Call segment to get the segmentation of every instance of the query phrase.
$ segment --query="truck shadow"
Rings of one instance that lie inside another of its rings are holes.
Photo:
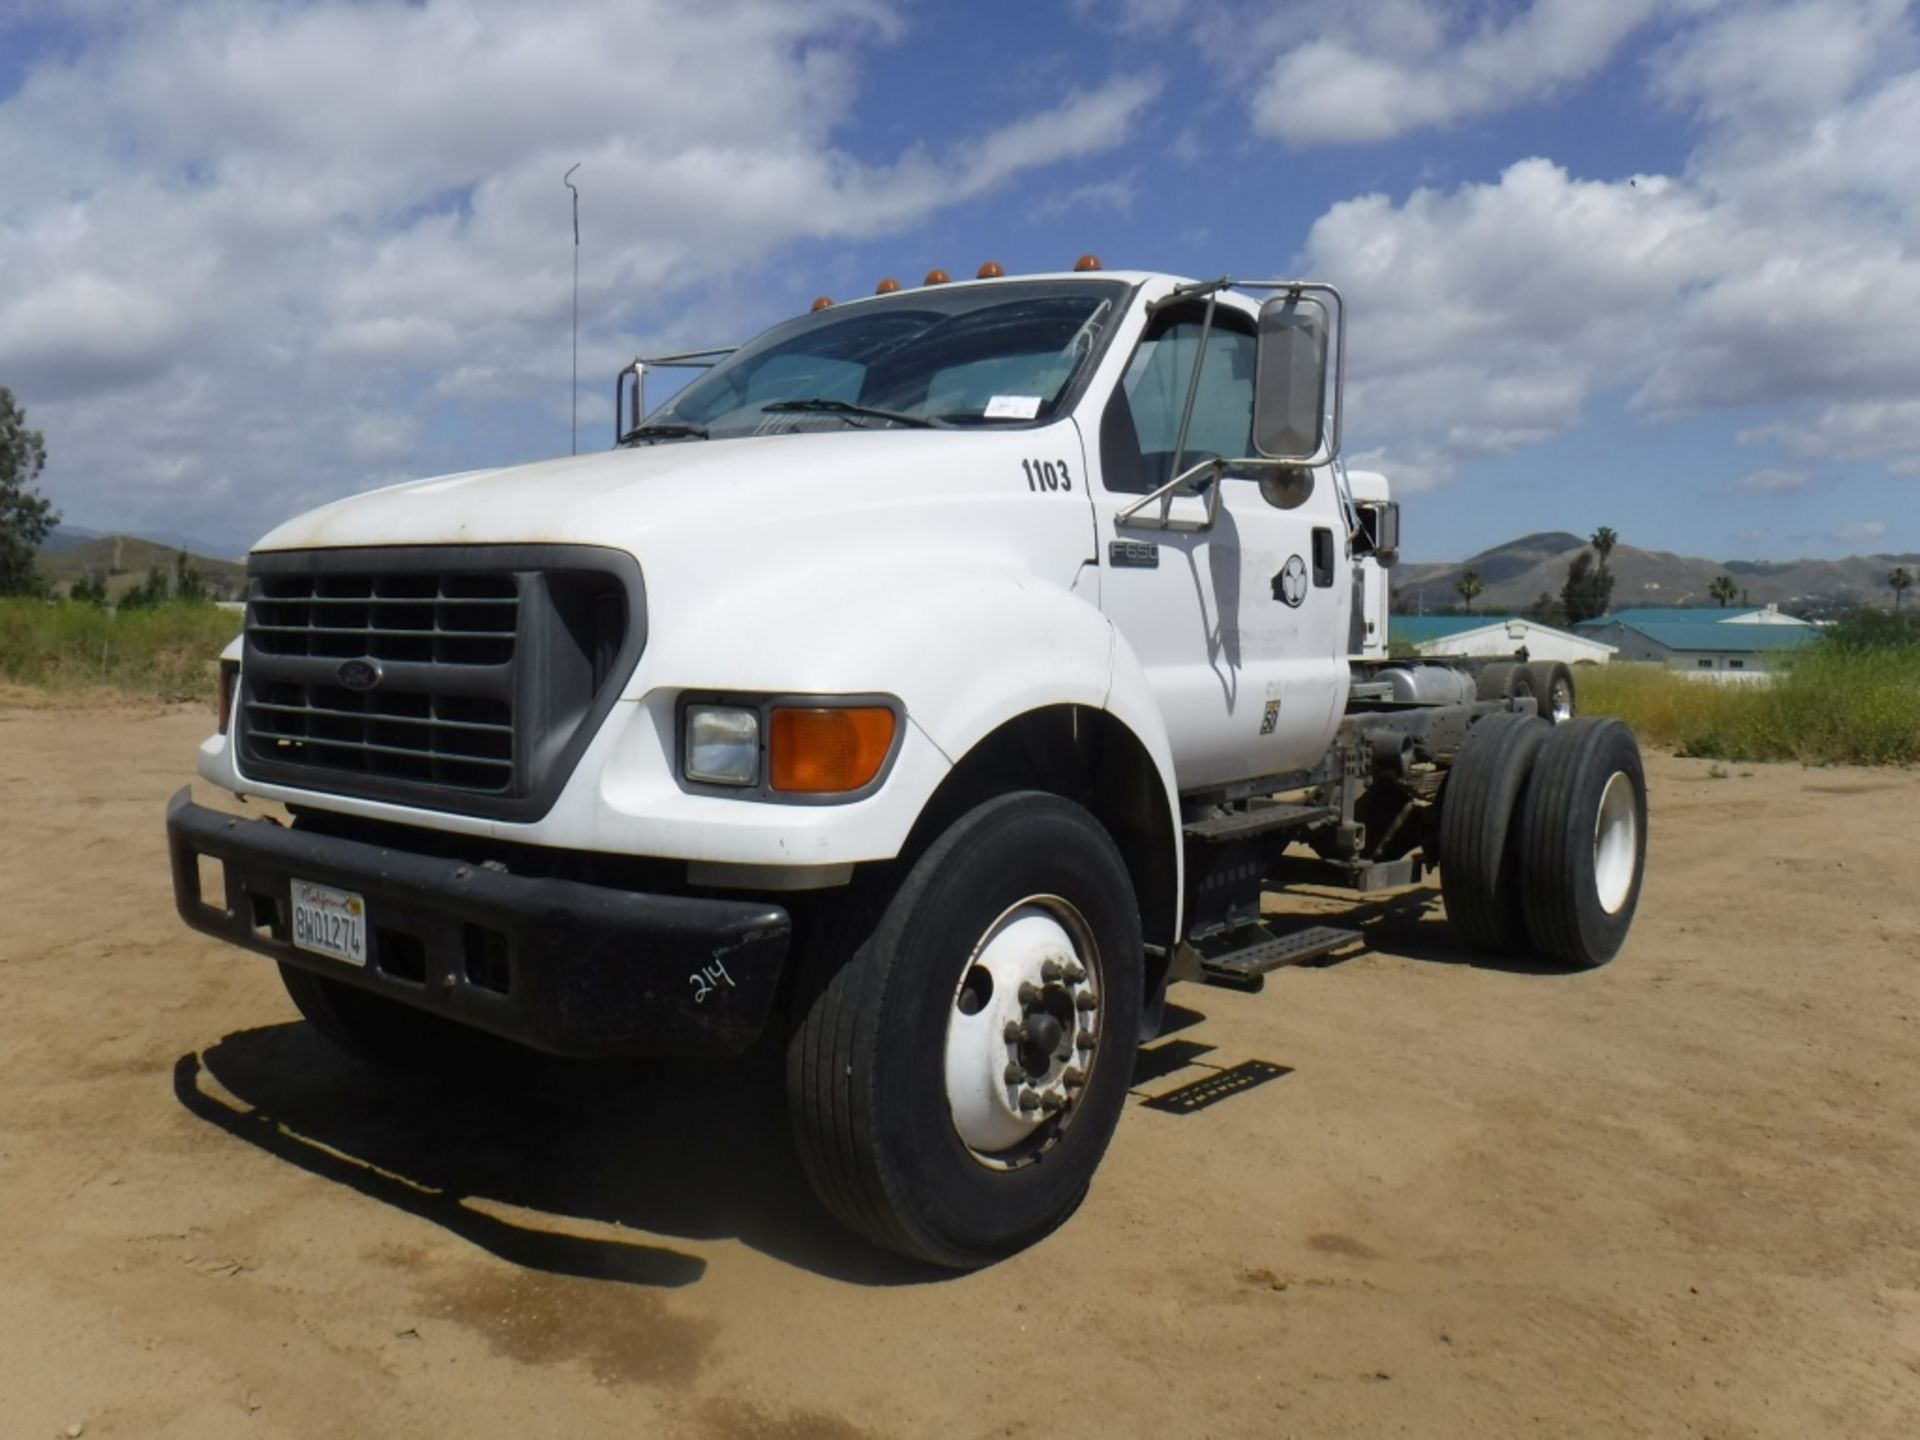
[[[182,1055],[174,1065],[174,1095],[188,1112],[284,1162],[447,1230],[510,1263],[540,1271],[654,1287],[680,1287],[702,1279],[706,1260],[656,1243],[660,1237],[739,1241],[778,1259],[847,1283],[877,1286],[934,1282],[955,1273],[891,1256],[844,1232],[814,1199],[788,1136],[777,1060],[586,1065],[531,1056],[479,1081],[424,1079],[378,1072],[338,1053],[302,1022],[230,1033],[202,1053]]]
[[[1327,922],[1361,930],[1366,947],[1316,963],[1332,967],[1366,954],[1379,953],[1423,963],[1463,966],[1508,974],[1552,978],[1577,974],[1529,955],[1503,956],[1483,954],[1463,944],[1447,923],[1436,891],[1418,888],[1354,906],[1337,916],[1329,917]]]

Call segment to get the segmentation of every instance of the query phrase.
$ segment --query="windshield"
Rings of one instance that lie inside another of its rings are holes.
[[[930,288],[809,314],[773,329],[716,366],[647,418],[647,427],[675,439],[693,432],[709,438],[831,429],[890,428],[896,425],[976,426],[1049,420],[1119,309],[1126,285],[1116,281],[1038,281]]]

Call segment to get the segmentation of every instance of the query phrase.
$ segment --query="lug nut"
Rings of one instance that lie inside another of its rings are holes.
[[[1023,982],[1018,988],[1017,997],[1023,1006],[1031,1007],[1038,1004],[1043,997],[1043,993],[1041,989],[1030,982]]]
[[[1075,1067],[1069,1067],[1063,1073],[1062,1082],[1069,1089],[1078,1089],[1084,1087],[1086,1080],[1085,1072]]]
[[[1050,1113],[1055,1113],[1066,1107],[1066,1098],[1054,1091],[1049,1091],[1040,1096],[1040,1107]]]
[[[1026,1078],[1026,1072],[1024,1067],[1016,1063],[1010,1063],[1005,1068],[1003,1075],[1004,1082],[1009,1086],[1018,1085]]]
[[[1043,961],[1041,968],[1042,979],[1049,983],[1058,983],[1066,973],[1064,968],[1058,961],[1052,960]]]
[[[1076,996],[1075,1004],[1078,1009],[1084,1011],[1093,1011],[1097,1006],[1097,999],[1091,994],[1083,992]]]
[[[1022,1023],[1016,1020],[1008,1020],[1003,1028],[1003,1039],[1010,1044],[1019,1043],[1025,1036],[1025,1029]]]
[[[1090,1052],[1096,1047],[1096,1036],[1091,1032],[1083,1032],[1077,1036],[1075,1043],[1077,1050],[1084,1054]]]
[[[1024,1111],[1029,1111],[1040,1107],[1041,1101],[1040,1094],[1029,1088],[1022,1090],[1019,1099],[1019,1106]]]
[[[1087,972],[1080,963],[1069,961],[1064,968],[1066,977],[1071,982],[1077,984],[1083,981],[1086,977]]]

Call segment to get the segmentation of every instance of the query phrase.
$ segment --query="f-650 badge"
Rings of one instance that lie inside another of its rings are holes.
[[[1305,600],[1308,590],[1308,574],[1306,564],[1300,555],[1296,554],[1290,557],[1281,571],[1273,578],[1272,587],[1274,598],[1279,599],[1292,608],[1299,608]]]

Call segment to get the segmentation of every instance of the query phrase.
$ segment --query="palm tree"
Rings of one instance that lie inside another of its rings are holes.
[[[1734,599],[1738,591],[1738,586],[1731,576],[1723,574],[1719,576],[1710,584],[1708,592],[1710,596],[1718,601],[1719,605],[1723,608]]]
[[[1887,582],[1894,592],[1896,613],[1900,608],[1904,591],[1913,584],[1913,577],[1905,567],[1896,567],[1888,575]]]
[[[1609,558],[1617,543],[1617,533],[1609,527],[1601,526],[1593,535],[1590,542],[1598,557],[1600,570],[1603,574],[1607,569]]]
[[[1467,609],[1470,613],[1473,601],[1484,591],[1484,583],[1476,571],[1468,570],[1455,582],[1455,589],[1461,596]]]

